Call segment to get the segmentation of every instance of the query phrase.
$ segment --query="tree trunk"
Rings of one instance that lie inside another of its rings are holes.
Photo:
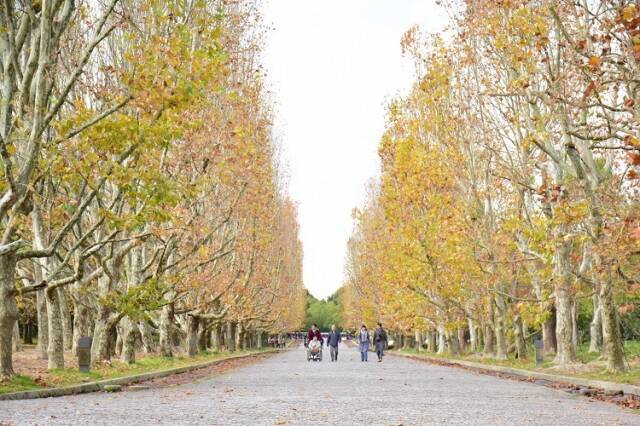
[[[33,323],[29,322],[24,325],[24,338],[23,340],[25,345],[29,345],[33,344],[33,340],[32,342],[34,329]]]
[[[12,346],[13,352],[18,352],[22,351],[22,345],[19,326],[19,322],[15,320],[14,327],[12,341]],[[26,328],[26,323],[25,326]]]
[[[600,289],[600,300],[602,312],[603,332],[604,342],[603,351],[606,358],[607,366],[608,373],[618,373],[626,370],[624,359],[624,353],[621,335],[618,321],[617,312],[614,305],[613,298],[611,280],[602,281]]]
[[[594,314],[592,320],[590,324],[590,340],[589,353],[599,353],[602,348],[602,314],[601,306],[598,293],[592,296],[593,310]]]
[[[554,237],[561,242],[555,247],[554,266],[554,289],[556,313],[556,328],[557,350],[556,356],[554,362],[560,366],[571,364],[576,362],[575,348],[574,343],[574,330],[572,313],[573,303],[572,283],[573,281],[570,271],[570,266],[568,258],[570,251],[571,243],[563,239],[565,232],[563,227],[558,227],[554,232]]]
[[[64,350],[71,350],[73,346],[73,332],[72,319],[69,308],[67,297],[65,290],[61,287],[58,288],[59,295],[61,318],[62,322],[63,334],[63,338]]]
[[[446,340],[449,351],[449,355],[454,356],[458,356],[460,353],[460,347],[457,335],[453,332],[446,332]]]
[[[484,346],[483,351],[484,355],[488,356],[492,356],[494,353],[494,335],[492,326],[489,323],[485,324],[483,336],[484,340]]]
[[[461,327],[457,329],[458,337],[458,341],[459,345],[460,353],[465,353],[466,349],[466,329],[463,327]]]
[[[571,295],[570,285],[567,279],[563,284],[558,284],[555,292],[556,298],[556,328],[557,350],[556,357],[554,362],[559,365],[568,365],[576,362],[575,348],[573,338],[573,323],[571,310],[572,310],[573,297]]]
[[[14,375],[14,371],[12,361],[12,345],[14,325],[18,318],[18,312],[14,293],[15,279],[15,257],[11,254],[0,255],[0,380],[8,378]]]
[[[203,352],[207,350],[208,346],[209,334],[207,333],[207,329],[208,325],[206,320],[200,320],[198,328],[198,352]]]
[[[476,352],[478,348],[478,343],[477,338],[476,327],[473,320],[470,318],[468,318],[468,324],[470,339],[470,352]]]
[[[36,297],[37,311],[38,335],[38,341],[37,348],[41,359],[46,360],[47,358],[48,334],[48,316],[46,306],[46,298],[43,291],[37,291]]]
[[[426,337],[427,339],[427,351],[432,353],[436,351],[436,347],[435,343],[436,343],[435,333],[433,330],[429,330]]]
[[[256,344],[256,349],[260,350],[261,349],[263,348],[263,332],[261,331],[256,331],[256,338],[255,336]]]
[[[137,339],[139,334],[139,330],[137,324],[133,322],[128,318],[124,317],[122,321],[122,348],[120,356],[122,362],[130,364],[135,363],[136,359],[135,351]]]
[[[572,336],[572,344],[574,348],[577,348],[579,341],[577,321],[577,302],[575,298],[572,298],[571,311]]]
[[[496,350],[496,354],[495,358],[498,360],[507,360],[507,346],[505,324],[506,318],[506,302],[504,298],[500,293],[495,296],[495,303],[496,307],[495,312],[495,328]]]
[[[516,315],[513,320],[515,346],[516,350],[516,355],[518,359],[527,359],[526,348],[526,344],[524,338],[524,329],[521,317],[518,315]]]
[[[172,304],[166,304],[162,309],[160,324],[159,338],[160,354],[166,357],[172,357],[172,349],[171,328],[171,324],[173,320],[173,308]]]
[[[60,303],[60,290],[55,288],[51,289],[44,289],[47,304],[48,324],[49,339],[48,344],[48,369],[64,369],[64,341],[63,322]]]
[[[143,350],[145,354],[150,354],[155,352],[155,345],[153,339],[153,334],[152,329],[147,320],[143,320],[139,321],[138,326],[141,339],[142,340]]]
[[[418,353],[419,352],[422,350],[422,334],[420,330],[419,329],[415,329],[414,333],[415,335],[415,349]]]
[[[552,304],[549,308],[549,317],[544,321],[542,325],[543,347],[543,354],[555,354],[557,350],[556,329],[556,312],[555,305]]]
[[[216,324],[212,327],[211,334],[211,345],[212,351],[217,352],[221,352],[221,338],[220,340],[221,329],[220,324]]]
[[[187,315],[187,352],[189,357],[195,357],[198,352],[198,335],[199,319],[196,317],[191,315]]]
[[[78,343],[81,337],[89,336],[89,310],[85,303],[80,302],[73,299],[74,314],[73,319],[73,339],[72,352],[78,357]],[[82,297],[78,295],[77,297]]]
[[[235,352],[236,348],[236,335],[235,337],[236,331],[236,326],[234,322],[230,321],[226,323],[226,334],[225,339],[227,346],[228,351],[231,352]]]
[[[437,353],[439,354],[443,354],[445,353],[446,343],[446,339],[444,327],[443,325],[438,325],[438,348]]]
[[[92,362],[110,361],[111,357],[111,338],[112,338],[111,334],[112,330],[110,324],[110,313],[108,309],[101,306],[98,309],[98,313],[95,321],[91,352]]]

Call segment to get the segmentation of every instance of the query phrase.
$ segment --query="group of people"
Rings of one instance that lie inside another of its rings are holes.
[[[372,340],[378,358],[378,362],[382,362],[385,350],[388,344],[387,332],[383,329],[382,325],[379,321],[371,337],[366,326],[363,324],[356,337],[362,362],[368,362],[368,356],[369,346]],[[324,344],[324,340],[318,326],[314,322],[307,334],[307,340],[306,345],[309,350],[321,350]],[[336,330],[336,326],[332,324],[331,329],[327,337],[327,345],[330,351],[331,361],[335,363],[338,359],[338,348],[342,337],[340,332]]]
[[[378,363],[383,361],[384,351],[387,348],[388,342],[387,332],[383,329],[382,325],[379,321],[373,333],[372,339],[378,359]],[[370,340],[370,334],[366,326],[363,324],[357,336],[358,348],[361,355],[361,362],[368,362],[368,355]]]

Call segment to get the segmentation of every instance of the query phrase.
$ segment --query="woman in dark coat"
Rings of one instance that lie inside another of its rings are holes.
[[[376,351],[378,358],[378,362],[382,362],[382,359],[384,355],[384,350],[387,347],[388,339],[386,332],[382,327],[381,323],[379,321],[375,330],[373,339]]]

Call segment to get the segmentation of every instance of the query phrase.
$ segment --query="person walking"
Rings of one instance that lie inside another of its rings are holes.
[[[373,339],[376,351],[378,358],[378,362],[382,362],[384,354],[384,349],[387,347],[388,339],[386,331],[383,329],[382,325],[379,321],[375,330],[374,329],[374,334]]]
[[[361,362],[368,362],[369,337],[369,333],[366,326],[363,324],[358,334],[357,339],[359,344],[358,349],[361,354]]]
[[[331,330],[327,338],[327,344],[330,350],[331,360],[332,362],[337,361],[338,357],[338,346],[341,340],[341,333],[336,330],[336,326],[332,324]]]

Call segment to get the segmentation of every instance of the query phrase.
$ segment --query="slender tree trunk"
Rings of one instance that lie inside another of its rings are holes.
[[[468,326],[470,338],[470,352],[476,352],[478,348],[478,343],[477,338],[476,327],[474,321],[470,318],[468,318]]]
[[[159,338],[160,354],[166,357],[172,357],[173,352],[172,351],[171,326],[173,319],[173,308],[172,304],[166,304],[162,309],[160,324]]]
[[[12,340],[13,352],[18,352],[22,351],[22,345],[19,326],[19,322],[17,320],[14,324],[13,336]],[[25,326],[26,328],[26,323]]]
[[[564,229],[559,227],[554,233],[554,237],[563,241],[555,248],[554,264],[554,289],[556,313],[556,328],[557,350],[556,356],[554,362],[559,365],[568,365],[576,362],[575,348],[574,343],[574,330],[572,313],[573,301],[572,283],[573,279],[570,273],[570,267],[568,258],[570,250],[570,243],[561,238],[565,234]]]
[[[461,327],[457,329],[458,337],[459,350],[461,354],[465,352],[466,350],[466,332],[465,328]]]
[[[29,345],[33,344],[33,340],[32,342],[34,328],[33,323],[29,322],[25,324],[24,331],[24,338],[23,340],[25,345]]]
[[[256,349],[260,350],[261,349],[263,348],[263,332],[261,331],[256,331],[256,337],[255,335],[256,345]]]
[[[46,298],[43,291],[38,291],[36,295],[38,331],[38,339],[37,348],[41,359],[46,360],[47,358],[48,334],[48,316],[46,306]]]
[[[524,338],[524,329],[521,317],[519,315],[515,315],[513,321],[515,346],[516,350],[516,355],[518,359],[527,359],[526,348],[526,344]]]
[[[188,356],[193,357],[197,356],[198,350],[198,330],[199,322],[198,318],[191,315],[187,315],[187,350]]]
[[[81,337],[89,336],[89,310],[87,306],[83,303],[79,302],[74,299],[73,302],[74,309],[73,324],[73,339],[72,352],[78,357],[78,343]]]
[[[495,358],[498,360],[507,360],[507,346],[505,325],[506,317],[506,302],[504,298],[500,293],[495,296],[495,303],[496,307],[495,312],[495,327],[496,349],[496,354]]]
[[[422,334],[420,330],[416,328],[414,332],[415,336],[415,349],[418,353],[419,352],[422,350]]]
[[[211,333],[211,347],[214,352],[221,352],[221,341],[220,336],[221,332],[221,328],[219,324],[215,324],[212,328]]]
[[[440,354],[445,354],[446,342],[445,330],[443,325],[438,325],[438,349],[437,353]]]
[[[449,351],[449,355],[456,356],[460,355],[460,347],[457,335],[453,332],[447,332],[445,333],[446,337],[446,341]]]
[[[572,332],[572,344],[574,348],[577,348],[579,341],[577,321],[577,302],[575,298],[576,297],[572,298],[571,310]]]
[[[618,373],[626,370],[624,359],[624,353],[622,339],[618,322],[617,314],[613,300],[611,279],[601,282],[600,293],[600,299],[602,311],[602,315],[604,343],[603,349],[607,364],[607,371],[611,373]]]
[[[45,294],[47,305],[49,338],[48,347],[48,369],[64,369],[64,341],[63,322],[60,303],[60,292],[55,288],[51,289],[45,289]]]
[[[546,354],[555,354],[557,350],[556,329],[556,312],[555,305],[552,304],[549,308],[549,312],[548,317],[542,324],[543,345],[543,352]]]
[[[198,333],[198,350],[199,352],[207,350],[209,337],[207,320],[199,320]]]
[[[435,333],[432,329],[427,332],[427,351],[432,353],[436,351],[436,342]]]
[[[485,356],[492,356],[494,353],[494,335],[492,326],[488,323],[486,323],[484,329],[483,337],[484,339],[484,345],[483,352]]]
[[[225,339],[227,346],[227,348],[229,352],[235,352],[236,348],[236,326],[234,322],[230,321],[226,323],[226,334]]]
[[[15,257],[11,254],[0,255],[0,380],[14,376],[14,371],[12,361],[12,345],[14,325],[18,318],[18,312],[14,293],[15,279]]]
[[[66,294],[65,290],[61,287],[58,288],[59,296],[61,317],[62,319],[63,336],[64,350],[71,350],[73,345],[73,332],[72,319]]]
[[[601,352],[603,336],[602,335],[602,311],[601,306],[600,299],[598,294],[594,294],[592,298],[593,308],[594,315],[590,324],[590,340],[589,353],[597,353]]]

